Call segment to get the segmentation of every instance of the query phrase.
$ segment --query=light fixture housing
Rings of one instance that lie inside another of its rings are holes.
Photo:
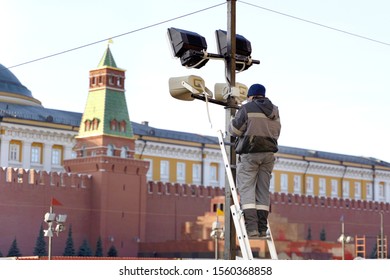
[[[208,58],[206,56],[207,44],[205,38],[197,33],[189,31],[176,28],[168,28],[168,36],[173,53],[174,57],[180,58],[182,66],[198,69],[202,67],[208,62]]]
[[[248,40],[244,37],[242,35],[236,34],[236,54],[239,55],[247,57],[251,55],[252,51],[251,44],[249,40]],[[216,36],[218,51],[218,53],[226,57],[228,55],[227,50],[227,32],[222,30],[216,30]]]
[[[239,83],[235,82],[235,87],[232,87],[229,92],[229,85],[226,83],[216,83],[214,86],[214,95],[216,100],[221,101],[226,101],[229,95],[235,97],[237,102],[240,104],[245,100],[247,99],[247,97],[248,87],[244,84]]]
[[[59,214],[56,218],[57,223],[65,223],[67,218],[67,215],[65,214]]]
[[[236,61],[236,71],[243,71],[249,68],[254,63],[258,64],[261,62],[252,60],[251,57],[252,50],[251,46],[251,42],[241,35],[236,34],[236,53],[235,57]],[[227,48],[227,32],[222,30],[215,30],[216,39],[217,43],[218,53],[226,58],[229,56]]]
[[[194,99],[193,95],[206,95],[210,98],[212,98],[212,93],[205,85],[205,81],[201,77],[193,75],[177,77],[171,77],[169,80],[169,89],[171,96],[177,99],[185,101],[193,101]]]
[[[54,213],[49,213],[49,212],[45,214],[44,216],[44,220],[47,224],[48,223],[55,221],[56,214]]]

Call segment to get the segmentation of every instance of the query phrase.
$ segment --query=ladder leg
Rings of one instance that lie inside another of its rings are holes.
[[[250,245],[245,226],[245,224],[242,212],[236,205],[233,205],[230,207],[234,223],[236,230],[237,236],[242,254],[243,259],[250,260],[254,259],[253,258],[253,257]]]
[[[278,260],[278,257],[274,242],[273,237],[270,226],[269,221],[268,224],[269,238],[267,238],[267,243],[271,258],[271,259],[276,260]]]

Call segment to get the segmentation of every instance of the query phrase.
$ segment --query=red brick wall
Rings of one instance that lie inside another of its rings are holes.
[[[89,219],[90,212],[89,209],[90,202],[89,197],[91,186],[91,181],[87,175],[82,175],[63,173],[64,185],[61,184],[60,179],[57,173],[34,173],[34,178],[31,185],[28,181],[28,171],[23,171],[22,178],[18,183],[18,172],[12,169],[11,182],[6,182],[6,170],[0,168],[0,218],[1,222],[0,233],[0,250],[5,257],[15,237],[22,255],[32,255],[41,224],[47,227],[43,220],[44,214],[49,211],[52,196],[60,201],[64,206],[54,206],[54,212],[58,214],[68,214],[67,226],[72,224],[75,230],[74,235],[75,245],[80,246],[80,241],[88,230],[87,225],[83,222]],[[66,233],[62,233],[59,237],[53,237],[53,254],[62,254],[65,247]],[[54,175],[53,178],[51,185],[51,175]]]
[[[0,169],[0,240],[0,251],[6,255],[14,238],[17,239],[19,249],[24,256],[32,256],[41,223],[47,228],[43,220],[44,214],[49,211],[50,201],[54,197],[64,205],[54,207],[54,213],[68,215],[66,226],[72,225],[74,245],[76,254],[84,238],[88,240],[92,249],[95,250],[97,238],[102,237],[105,254],[111,244],[115,245],[120,256],[137,256],[139,242],[145,243],[183,241],[183,231],[185,222],[195,222],[201,216],[210,211],[212,198],[225,195],[223,189],[207,187],[164,183],[146,182],[145,169],[142,161],[123,159],[119,158],[109,163],[101,163],[101,157],[77,159],[70,162],[73,170],[81,170],[93,176],[73,173],[32,173],[33,177],[29,176],[29,170],[25,170],[18,176],[19,171],[11,169],[7,178],[7,170]],[[352,236],[359,235],[367,235],[367,254],[370,254],[380,229],[380,211],[384,211],[384,234],[390,236],[390,205],[384,203],[289,195],[274,193],[272,197],[272,214],[287,218],[287,223],[301,224],[304,228],[298,239],[305,240],[310,226],[313,240],[319,240],[321,230],[325,229],[327,241],[336,241],[341,233],[340,217],[344,217],[345,233]],[[68,230],[53,238],[53,255],[63,255]],[[290,239],[283,232],[274,233],[275,240]]]
[[[146,174],[149,163],[144,161],[124,158],[105,156],[97,156],[93,157],[79,158],[65,161],[65,168],[74,172],[85,172],[92,175],[91,204],[91,219],[87,222],[89,225],[89,231],[88,238],[94,247],[99,236],[102,238],[105,254],[110,246],[114,245],[118,252],[118,256],[136,256],[138,251],[138,243],[140,239],[144,239],[145,231],[146,183]]]
[[[147,208],[146,235],[146,239],[141,242],[160,242],[170,240],[182,240],[184,223],[190,221],[195,222],[198,216],[203,216],[210,208],[211,199],[216,196],[224,195],[223,190],[219,188],[215,188],[199,186],[164,183],[158,182],[159,183],[148,182]]]
[[[341,234],[341,216],[344,220],[345,234],[354,237],[357,235],[366,235],[366,252],[369,256],[376,241],[376,237],[380,232],[380,211],[384,212],[384,234],[390,236],[390,207],[389,203],[383,203],[344,199],[330,198],[324,198],[299,195],[283,194],[275,193],[271,195],[272,199],[272,212],[288,218],[288,223],[296,223],[304,225],[304,230],[301,239],[306,240],[309,226],[311,229],[312,240],[319,240],[321,230],[325,228],[326,236],[326,241],[336,241]],[[275,235],[276,239],[284,237]],[[284,238],[288,239],[288,235]]]

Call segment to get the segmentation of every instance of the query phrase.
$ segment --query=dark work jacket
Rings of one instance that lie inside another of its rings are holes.
[[[280,134],[281,126],[278,107],[272,104],[272,103],[267,97],[262,97],[260,98],[256,98],[241,106],[232,120],[229,126],[229,131],[231,135],[237,137],[235,147],[238,154],[265,152],[278,152],[278,145],[277,141]]]

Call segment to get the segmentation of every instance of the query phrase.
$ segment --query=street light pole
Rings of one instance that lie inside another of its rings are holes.
[[[49,234],[48,237],[48,260],[51,260],[52,252],[52,234]],[[52,221],[48,222],[48,231],[51,232],[52,232],[52,222],[50,222]],[[54,207],[50,206],[49,211],[50,214],[53,214],[53,208]]]
[[[196,33],[174,28],[168,28],[168,35],[175,57],[180,58],[182,66],[198,69],[202,67],[211,59],[225,60],[225,74],[228,88],[224,83],[223,88],[217,87],[215,95],[219,98],[212,98],[212,92],[205,87],[204,80],[200,77],[192,75],[191,76],[171,78],[169,80],[169,87],[171,96],[180,100],[190,101],[197,99],[225,106],[225,118],[226,138],[231,144],[235,140],[229,132],[229,127],[231,119],[235,116],[238,105],[247,97],[247,90],[246,86],[242,87],[242,84],[236,83],[235,78],[237,64],[241,65],[240,72],[248,69],[251,65],[261,63],[257,60],[252,60],[250,42],[240,35],[236,35],[236,4],[237,0],[227,0],[227,31],[217,30],[216,34],[219,51],[219,54],[206,53],[207,46],[206,41],[203,36]],[[224,259],[236,259],[236,231],[230,209],[234,204],[232,191],[229,187],[229,178],[227,177],[225,181],[225,205],[224,212],[226,233],[225,234]],[[236,153],[233,145],[229,145],[229,149],[226,152],[234,182],[236,178]],[[237,41],[239,40],[239,48],[237,51]]]
[[[211,238],[215,239],[214,240],[215,258],[217,261],[218,257],[218,251],[219,253],[218,247],[218,243],[219,239],[223,239],[224,233],[224,231],[218,219],[218,213],[217,216],[215,223],[214,221],[212,225],[212,230],[210,234]]]
[[[226,59],[226,79],[230,89],[235,86],[235,82],[236,60],[235,56],[236,52],[236,0],[227,0],[227,51],[228,55]],[[231,191],[229,187],[229,182],[226,178],[225,187],[225,207],[224,211],[225,223],[225,234],[224,259],[231,260],[236,258],[236,233],[232,216],[230,210],[230,206],[234,203],[233,200]],[[228,129],[231,119],[236,113],[237,102],[233,96],[229,96],[227,100],[226,112],[225,116],[226,138],[232,143],[234,142],[234,138],[229,134]],[[236,162],[236,154],[234,148],[231,144],[227,154],[230,159],[230,165],[233,166],[232,171],[234,181],[236,176],[235,168]]]
[[[49,238],[48,239],[48,260],[51,260],[52,254],[52,242],[53,232],[56,232],[57,236],[61,232],[65,230],[65,228],[64,224],[66,220],[67,216],[66,214],[59,214],[57,217],[56,215],[53,211],[53,205],[62,205],[59,201],[53,198],[52,199],[51,204],[49,208],[49,212],[47,212],[44,216],[44,220],[48,225],[48,229],[44,231],[44,236]],[[53,230],[53,223],[56,223],[56,226]]]
[[[339,238],[338,237],[338,242],[340,242],[342,246],[342,260],[346,259],[345,258],[345,243],[349,243],[353,241],[354,240],[353,237],[345,235],[344,224],[344,216],[341,216],[340,220],[341,224],[341,234]]]
[[[342,260],[346,259],[345,258],[345,241],[344,226],[344,221],[342,221],[341,226],[341,236],[342,252]]]

